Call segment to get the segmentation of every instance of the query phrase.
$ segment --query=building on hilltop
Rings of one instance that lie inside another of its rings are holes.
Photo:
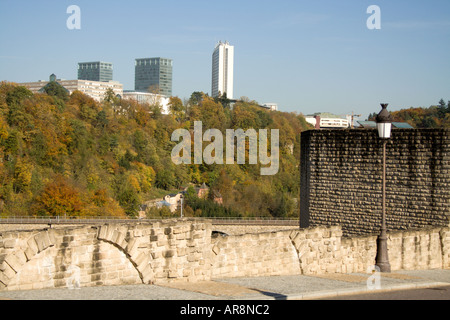
[[[271,111],[278,111],[278,105],[275,103],[266,103],[262,105],[262,107],[267,109]]]
[[[168,97],[172,96],[173,61],[172,59],[158,57],[156,58],[148,58],[136,59],[135,64],[135,91],[142,92],[148,92],[160,94]]]
[[[213,53],[212,58],[212,86],[211,97],[217,97],[220,95],[225,95],[229,99],[233,99],[233,94],[234,62],[234,46],[232,46],[227,42],[223,43],[220,41],[216,46]]]
[[[78,80],[86,80],[106,82],[113,80],[113,64],[108,62],[98,61],[96,62],[86,62],[78,63]]]
[[[344,118],[330,113],[317,113],[313,115],[309,115],[305,116],[305,120],[309,123],[313,125],[316,129],[332,128],[336,129],[337,128],[347,128],[350,126],[350,122],[348,118]]]
[[[80,80],[69,80],[57,79],[56,75],[52,74],[49,79],[49,81],[45,81],[41,80],[36,82],[32,82],[20,83],[20,85],[24,86],[34,93],[40,93],[44,92],[44,88],[49,82],[55,81],[67,90],[70,95],[77,90],[91,97],[95,100],[99,102],[103,100],[108,89],[112,89],[116,96],[121,97],[123,96],[123,86],[121,83],[113,81],[104,82],[102,81]]]
[[[169,114],[169,102],[170,98],[167,97],[160,94],[156,94],[147,92],[140,92],[132,90],[124,90],[123,93],[123,98],[133,100],[139,103],[146,103],[152,105],[158,104],[160,105],[162,114]]]
[[[357,121],[358,125],[359,125],[358,128],[367,129],[376,129],[377,127],[376,121]],[[396,129],[414,129],[414,127],[409,124],[405,122],[392,122],[392,127]]]

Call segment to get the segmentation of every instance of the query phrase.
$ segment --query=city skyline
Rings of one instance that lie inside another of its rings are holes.
[[[211,92],[211,51],[218,40],[227,40],[240,50],[235,53],[234,98],[245,96],[260,103],[277,102],[280,111],[304,113],[329,112],[346,115],[353,111],[366,117],[369,113],[378,112],[380,102],[388,102],[390,110],[412,107],[428,107],[441,99],[450,100],[450,90],[446,76],[450,70],[450,62],[448,58],[450,27],[450,3],[445,0],[437,0],[424,3],[417,1],[347,1],[337,3],[329,0],[318,3],[311,1],[230,1],[219,10],[220,3],[200,0],[187,2],[174,0],[150,4],[144,1],[133,0],[126,3],[99,1],[91,2],[83,0],[54,2],[48,0],[36,2],[3,0],[0,4],[0,33],[2,37],[2,51],[0,55],[0,81],[27,82],[47,78],[52,72],[65,79],[76,79],[78,61],[108,61],[114,64],[114,79],[124,84],[125,89],[134,89],[134,59],[141,57],[168,57],[174,60],[173,94],[183,99],[195,91]],[[81,10],[81,30],[67,29],[66,22],[70,15],[65,12],[70,5],[77,5]],[[372,15],[366,11],[372,5],[379,6],[381,13],[381,29],[370,30],[366,25]]]

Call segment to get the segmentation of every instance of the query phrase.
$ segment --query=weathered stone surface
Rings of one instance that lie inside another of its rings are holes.
[[[43,251],[51,245],[50,239],[48,235],[47,231],[42,231],[35,236],[34,239],[37,245],[38,251],[39,252]]]
[[[162,221],[156,224],[125,225],[55,229],[48,237],[48,230],[4,233],[2,239],[15,239],[15,248],[0,248],[0,290],[24,290],[42,288],[154,283],[173,281],[202,281],[217,277],[264,276],[295,274],[318,274],[334,272],[366,272],[367,268],[373,265],[376,253],[376,236],[342,237],[342,230],[339,226],[305,228],[252,234],[211,237],[211,224],[207,221],[187,220],[183,219],[178,221]],[[392,269],[450,268],[450,232],[448,227],[396,232],[389,233],[388,245]],[[126,235],[127,244],[123,246],[124,238],[120,235]],[[199,232],[203,230],[203,237],[198,238]],[[175,239],[183,233],[183,239]],[[117,244],[106,239],[117,240]]]
[[[301,227],[321,225],[341,225],[344,236],[379,233],[381,223],[382,157],[382,144],[375,130],[314,130],[303,132],[301,139],[301,170],[300,223]],[[432,226],[447,226],[450,213],[450,129],[394,129],[386,148],[386,221],[388,230],[401,230],[414,229]]]

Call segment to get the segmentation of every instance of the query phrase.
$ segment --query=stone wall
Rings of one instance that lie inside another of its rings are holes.
[[[279,232],[260,233],[229,236],[219,236],[212,241],[212,250],[213,254],[212,265],[212,277],[216,278],[231,277],[258,276],[283,275],[290,274],[299,274],[300,272],[297,254],[289,236],[291,231],[277,231]]]
[[[0,290],[6,288],[10,290],[66,287],[133,284],[142,283],[154,283],[176,279],[193,281],[210,279],[210,253],[211,225],[199,220],[194,222],[165,221],[145,224],[131,224],[76,227],[67,228],[4,232],[0,233]]]
[[[23,290],[45,288],[72,288],[92,286],[163,283],[173,281],[202,281],[216,278],[283,275],[365,272],[374,264],[376,253],[376,236],[342,237],[342,229],[338,226],[326,226],[239,235],[212,236],[211,224],[208,220],[183,219],[151,223],[76,227],[27,231],[10,231],[0,233],[0,290]],[[409,269],[450,268],[450,227],[388,233],[388,247],[392,270]]]
[[[381,221],[382,173],[382,143],[375,130],[353,129],[355,130],[314,130],[303,132],[301,138],[301,181],[300,226],[305,227],[320,225],[341,225],[345,235],[365,235],[379,232]],[[386,200],[387,226],[388,230],[402,230],[415,229],[430,226],[447,226],[450,214],[450,129],[394,129],[392,133],[392,138],[388,141],[386,151]]]
[[[108,285],[136,283],[140,280],[138,272],[124,253],[116,249],[109,243],[97,240],[97,228],[81,227],[81,228],[38,230],[33,231],[11,232],[3,233],[0,237],[0,290],[7,286],[7,290],[28,289],[55,288],[61,287],[74,288],[82,286]]]

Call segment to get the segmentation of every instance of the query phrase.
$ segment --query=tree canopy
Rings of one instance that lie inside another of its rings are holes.
[[[446,103],[444,99],[440,99],[438,105],[434,105],[427,108],[421,107],[414,107],[406,108],[396,111],[391,112],[394,121],[399,122],[407,122],[415,128],[450,128],[450,100]],[[369,120],[375,120],[376,113],[369,115]]]
[[[189,185],[199,185],[205,182],[215,194],[220,194],[223,201],[219,203],[213,201],[213,197],[198,199],[192,197],[186,207],[186,214],[209,216],[215,215],[264,216],[291,216],[298,215],[295,204],[299,191],[300,132],[310,128],[301,114],[264,110],[256,102],[243,99],[232,106],[230,101],[224,97],[214,99],[201,92],[194,92],[188,101],[184,102],[177,97],[170,97],[169,115],[163,115],[158,104],[141,104],[131,100],[122,100],[111,92],[107,93],[103,101],[98,102],[77,90],[70,95],[56,83],[46,87],[44,92],[34,94],[24,87],[3,81],[0,85],[0,195],[0,214],[22,216],[105,216],[136,217],[141,204],[166,194],[179,191]],[[176,165],[171,161],[171,152],[176,143],[170,140],[175,129],[184,128],[192,132],[194,121],[202,121],[204,131],[213,127],[224,132],[228,129],[280,129],[280,172],[273,176],[260,176],[260,165],[239,164],[231,165],[204,164]]]

